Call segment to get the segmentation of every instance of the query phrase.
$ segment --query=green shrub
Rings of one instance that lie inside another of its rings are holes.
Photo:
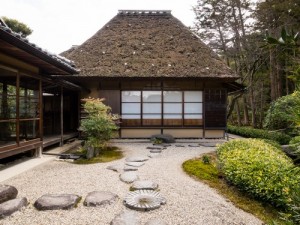
[[[293,115],[294,110],[300,103],[300,91],[296,91],[292,94],[284,96],[273,102],[267,112],[267,114],[264,121],[264,128],[271,130],[276,130],[285,129],[289,132],[293,132],[294,128],[295,130],[296,123],[295,119]]]
[[[211,159],[210,156],[206,155],[203,155],[202,158],[202,162],[205,164],[210,164],[211,163]]]
[[[300,136],[295,136],[297,137],[293,137],[289,143],[289,148],[290,146],[291,153],[293,156],[294,163],[298,165],[300,164]]]
[[[278,132],[273,131],[269,131],[261,129],[256,129],[248,127],[240,127],[229,125],[228,126],[228,132],[234,134],[249,138],[254,138],[267,139],[275,141],[282,145],[287,144],[288,144],[291,139],[291,138],[289,135]]]
[[[242,190],[243,190],[255,197],[279,207],[288,208],[288,204],[292,204],[292,194],[299,188],[300,180],[299,168],[294,166],[291,159],[286,156],[280,149],[262,140],[254,139],[238,139],[226,143],[218,147],[217,151],[221,170],[227,180]]]

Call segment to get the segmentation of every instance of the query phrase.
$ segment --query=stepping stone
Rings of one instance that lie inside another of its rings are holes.
[[[125,172],[120,175],[120,180],[126,183],[131,183],[139,179],[139,178],[136,172],[132,171],[128,171],[130,172]]]
[[[166,148],[172,146],[171,144],[161,143],[163,144],[157,144],[153,143],[153,146],[160,146]]]
[[[153,219],[149,219],[151,220],[147,221],[145,225],[168,225],[166,222],[160,219],[155,218]]]
[[[166,200],[164,197],[163,198],[159,192],[151,190],[136,190],[138,191],[129,192],[125,198],[124,199],[124,203],[126,207],[137,210],[147,211],[156,209],[160,208],[161,205],[166,204]]]
[[[136,167],[140,167],[146,164],[143,162],[125,162],[125,165]]]
[[[162,150],[162,148],[158,147],[150,147],[152,146],[148,147],[145,149],[156,150]]]
[[[110,192],[102,191],[93,191],[95,192],[90,192],[85,199],[83,204],[86,206],[91,207],[102,206],[111,204],[115,202],[118,198],[118,196],[117,195]]]
[[[159,134],[157,135],[153,135],[151,136],[151,140],[154,139],[158,139],[163,141],[163,143],[175,143],[175,140],[173,136],[172,135],[164,134]]]
[[[125,165],[123,169],[125,171],[136,171],[139,169],[136,167]]]
[[[131,156],[133,157],[129,157],[124,160],[127,162],[143,162],[148,160],[148,157],[142,156]]]
[[[1,204],[0,205],[0,218],[3,218],[12,214],[17,211],[18,211],[23,207],[27,206],[28,204],[28,202],[26,198],[21,198],[19,199],[15,199],[9,200]]]
[[[175,147],[186,147],[183,145],[175,145]]]
[[[193,145],[189,144],[188,147],[199,147],[199,145]]]
[[[119,172],[123,170],[121,169],[123,169],[121,165],[113,165],[106,167],[106,169],[116,171],[114,172]]]
[[[156,158],[162,155],[159,153],[151,153],[147,155],[149,156],[148,157],[152,158]]]
[[[163,151],[159,150],[150,150],[150,153],[161,153]]]
[[[47,194],[45,195],[44,195],[35,201],[34,206],[39,210],[66,210],[74,208],[79,202],[81,198],[80,196],[72,194]]]
[[[119,214],[111,221],[110,225],[140,225],[140,222],[139,224],[138,219],[136,213],[132,211],[123,211],[123,212]]]
[[[13,199],[15,199],[18,194],[18,190],[13,186],[7,185],[0,185],[0,204],[6,201]]]
[[[216,147],[216,143],[199,143],[199,145],[206,147]]]
[[[158,184],[149,180],[142,180],[140,181],[135,181],[132,185],[130,189],[134,191],[137,190],[143,190],[141,189],[148,190],[156,190],[158,188]]]

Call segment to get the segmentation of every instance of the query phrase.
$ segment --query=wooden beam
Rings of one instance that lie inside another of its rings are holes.
[[[61,85],[61,91],[60,106],[60,121],[61,137],[60,146],[64,145],[63,144],[63,133],[64,135],[63,130],[64,125],[63,122],[64,122],[63,119],[63,105],[64,107],[63,100],[64,102],[63,93],[63,88]]]

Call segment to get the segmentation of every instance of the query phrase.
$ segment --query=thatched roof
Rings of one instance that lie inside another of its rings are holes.
[[[219,57],[185,26],[177,19],[171,15],[171,11],[144,11],[120,10],[118,14],[93,36],[81,45],[62,53],[62,55],[74,61],[76,65],[80,70],[80,76],[117,77],[183,77],[228,78],[238,78],[226,65]]]

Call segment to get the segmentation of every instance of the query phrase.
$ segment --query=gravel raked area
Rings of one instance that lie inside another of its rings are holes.
[[[7,218],[0,220],[0,225],[90,225],[105,225],[109,224],[117,214],[124,210],[130,210],[125,207],[122,202],[129,190],[130,185],[119,180],[119,173],[106,169],[107,166],[116,164],[125,165],[125,158],[108,163],[87,165],[76,165],[68,162],[54,161],[44,164],[33,169],[1,183],[15,186],[19,192],[18,197],[27,197],[30,204],[29,206]],[[159,192],[166,198],[167,203],[156,210],[144,212],[136,211],[141,225],[145,224],[150,218],[159,218],[171,225],[221,225],[226,224],[235,225],[241,225],[262,224],[262,221],[251,215],[237,208],[231,203],[218,194],[216,191],[186,175],[182,169],[182,163],[186,160],[198,156],[203,153],[213,151],[215,147],[176,147],[173,145],[162,151],[161,156],[149,159],[143,166],[139,167],[137,172],[140,180],[150,180],[159,184]],[[70,210],[37,211],[32,204],[41,196],[45,194],[76,194],[83,197],[77,208]],[[87,194],[93,191],[109,191],[118,195],[119,199],[114,204],[101,207],[87,207],[83,206],[83,201]],[[150,143],[113,143],[123,150],[125,156],[132,156],[139,155],[148,156],[149,150],[145,148],[153,145]],[[187,146],[189,144],[179,143],[183,145]]]

